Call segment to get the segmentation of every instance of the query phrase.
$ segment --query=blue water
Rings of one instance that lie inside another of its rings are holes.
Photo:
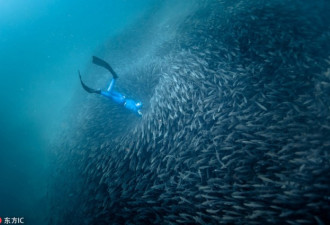
[[[24,217],[25,224],[175,224],[179,222],[187,224],[215,224],[220,223],[256,224],[311,223],[326,224],[329,220],[329,180],[330,169],[328,156],[330,128],[329,20],[326,15],[330,6],[326,1],[293,1],[288,4],[283,0],[264,1],[172,0],[101,0],[91,1],[37,0],[0,0],[0,218]],[[90,62],[93,54],[109,62],[120,77],[115,89],[129,98],[143,101],[142,117],[137,117],[118,105],[98,95],[86,93],[81,87],[76,70],[81,70],[84,81],[93,88],[104,88],[111,74]]]
[[[151,0],[132,0],[128,1],[118,0],[107,1],[101,0],[91,1],[37,0],[0,0],[0,99],[1,103],[0,118],[0,217],[25,217],[26,224],[42,224],[46,214],[47,180],[51,179],[48,174],[48,147],[57,128],[61,125],[60,120],[69,112],[64,109],[79,86],[77,74],[78,69],[84,70],[90,62],[91,55],[99,53],[104,43],[138,18],[155,2]]]

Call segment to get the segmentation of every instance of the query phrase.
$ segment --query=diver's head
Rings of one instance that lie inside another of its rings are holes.
[[[140,101],[136,103],[137,110],[138,108],[139,110],[142,106],[142,101],[141,103]]]

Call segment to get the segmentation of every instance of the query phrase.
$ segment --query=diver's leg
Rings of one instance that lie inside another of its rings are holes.
[[[101,91],[100,95],[101,94],[103,96],[110,98],[112,98],[111,94],[106,91]]]
[[[112,92],[114,88],[116,81],[116,80],[114,77],[110,82],[107,89],[108,92]]]
[[[96,90],[89,87],[83,82],[80,74],[80,71],[78,71],[79,76],[81,83],[82,86],[84,90],[88,92],[89,93],[94,93],[101,94],[101,90]]]
[[[118,78],[118,76],[109,64],[103,60],[95,56],[93,56],[93,60],[92,60],[94,64],[98,65],[105,68],[106,69],[112,74],[114,79]]]
[[[112,92],[108,92],[111,96],[113,100],[117,103],[122,104],[124,104],[125,100],[125,96],[117,92],[113,91]]]
[[[123,98],[124,98],[126,97],[122,94],[118,92],[114,91],[113,90],[110,94],[113,96]]]

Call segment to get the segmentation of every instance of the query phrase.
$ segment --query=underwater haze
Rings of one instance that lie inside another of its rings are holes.
[[[33,0],[0,0],[0,97],[1,101],[0,120],[1,129],[0,144],[0,216],[4,222],[4,217],[24,217],[25,224],[46,224],[48,202],[47,201],[47,185],[49,178],[49,161],[48,152],[50,144],[54,141],[54,135],[59,132],[62,125],[62,121],[70,112],[70,102],[79,87],[79,82],[77,73],[78,69],[84,70],[88,65],[92,54],[96,54],[104,43],[112,36],[140,17],[153,1],[122,1],[118,0],[106,1],[99,0],[93,1]]]
[[[71,225],[192,224],[329,224],[330,197],[330,36],[329,1],[295,0],[250,1],[236,0],[112,0],[80,1],[0,0],[1,129],[0,184],[0,218],[24,217],[25,224]],[[112,68],[118,76],[114,90],[126,96],[122,104],[90,91],[106,90],[113,73]],[[142,102],[141,117],[128,110],[129,98]],[[97,56],[110,64],[112,69],[99,61],[92,61],[92,56]],[[82,86],[78,78],[78,69],[87,87]]]

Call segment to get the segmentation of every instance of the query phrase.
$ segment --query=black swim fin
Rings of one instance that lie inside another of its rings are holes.
[[[96,90],[91,88],[84,84],[81,78],[80,71],[78,70],[79,77],[83,88],[85,88],[83,89],[89,93],[94,93],[101,94],[101,90]]]
[[[95,56],[91,57],[94,59],[92,60],[94,64],[98,65],[105,68],[106,69],[112,74],[114,79],[117,79],[118,77],[118,76],[109,64],[103,60]]]

